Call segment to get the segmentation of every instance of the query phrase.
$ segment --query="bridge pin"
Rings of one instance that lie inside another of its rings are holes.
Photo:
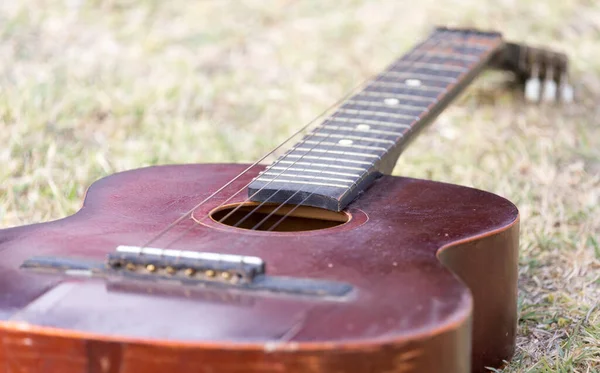
[[[211,278],[215,277],[216,274],[214,270],[206,270],[204,273],[205,276]]]
[[[233,284],[236,284],[240,282],[242,278],[242,276],[238,273],[232,274],[230,282]]]
[[[230,273],[225,271],[221,273],[221,278],[225,280],[229,280],[231,278],[231,274]]]

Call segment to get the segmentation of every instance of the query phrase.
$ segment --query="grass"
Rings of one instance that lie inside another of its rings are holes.
[[[96,179],[117,171],[154,164],[205,162],[252,162],[330,105],[360,81],[372,75],[426,34],[434,24],[474,26],[498,29],[510,39],[545,45],[565,51],[572,59],[572,76],[577,86],[578,102],[568,107],[525,105],[520,94],[505,89],[496,74],[487,74],[412,145],[397,164],[395,174],[469,185],[505,196],[517,204],[522,214],[518,349],[513,361],[501,372],[600,372],[600,131],[598,102],[600,98],[600,7],[594,0],[518,1],[514,0],[388,1],[256,1],[47,0],[0,1],[0,225],[6,227],[57,218],[77,211],[86,187]]]

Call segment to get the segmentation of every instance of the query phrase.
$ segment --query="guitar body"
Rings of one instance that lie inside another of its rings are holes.
[[[352,287],[346,295],[337,298],[283,294],[226,287],[196,286],[114,278],[95,278],[24,270],[19,267],[27,259],[38,255],[102,260],[119,245],[139,245],[245,169],[243,165],[185,165],[151,167],[112,175],[91,185],[81,211],[60,221],[0,230],[0,359],[3,372],[85,373],[188,372],[248,373],[261,372],[301,373],[452,372],[484,371],[485,366],[499,366],[512,355],[516,330],[518,211],[512,203],[493,194],[469,188],[424,180],[383,176],[345,210],[350,221],[331,228],[298,232],[259,232],[226,226],[210,219],[186,220],[161,239],[162,246],[175,239],[174,248],[258,256],[265,261],[268,275],[340,281]],[[225,200],[214,197],[193,214],[202,218]],[[226,190],[237,191],[258,174],[256,169],[240,178]],[[232,203],[246,199],[242,192]]]

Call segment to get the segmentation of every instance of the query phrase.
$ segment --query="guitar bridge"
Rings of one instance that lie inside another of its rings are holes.
[[[121,245],[117,247],[116,252],[108,255],[106,265],[115,271],[148,276],[152,275],[160,278],[210,281],[223,282],[231,284],[247,284],[252,283],[256,276],[265,274],[265,263],[260,257],[200,252],[164,249]]]
[[[21,269],[39,272],[71,276],[104,278],[112,283],[118,282],[126,286],[136,283],[145,288],[159,287],[172,285],[176,289],[183,285],[189,290],[195,286],[213,286],[226,292],[227,288],[234,288],[241,291],[252,291],[319,297],[338,301],[351,292],[352,286],[346,283],[321,279],[278,276],[270,276],[265,273],[265,262],[258,257],[178,250],[174,250],[131,246],[118,246],[115,252],[109,254],[104,261],[63,257],[42,256],[29,258],[22,263]]]

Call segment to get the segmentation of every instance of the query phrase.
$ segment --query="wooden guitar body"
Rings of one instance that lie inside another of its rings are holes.
[[[100,180],[90,187],[81,211],[60,221],[0,230],[0,359],[3,372],[86,373],[178,372],[229,373],[279,372],[292,373],[460,372],[483,371],[485,366],[499,366],[512,355],[516,330],[518,211],[512,203],[496,195],[469,188],[423,180],[386,176],[379,178],[362,197],[348,206],[349,222],[331,228],[299,232],[262,232],[229,227],[208,219],[198,223],[189,218],[160,240],[163,245],[178,238],[172,245],[178,249],[260,256],[265,261],[268,275],[336,281],[351,286],[350,292],[338,297],[296,295],[231,287],[197,286],[137,280],[118,276],[102,278],[80,276],[75,273],[44,273],[20,268],[24,261],[35,256],[79,258],[100,262],[119,245],[138,245],[245,169],[244,165],[207,165],[161,166],[123,172]],[[234,192],[250,182],[259,170],[252,170],[229,187]],[[212,199],[193,214],[202,218],[225,198]],[[243,202],[244,195],[231,202]]]

